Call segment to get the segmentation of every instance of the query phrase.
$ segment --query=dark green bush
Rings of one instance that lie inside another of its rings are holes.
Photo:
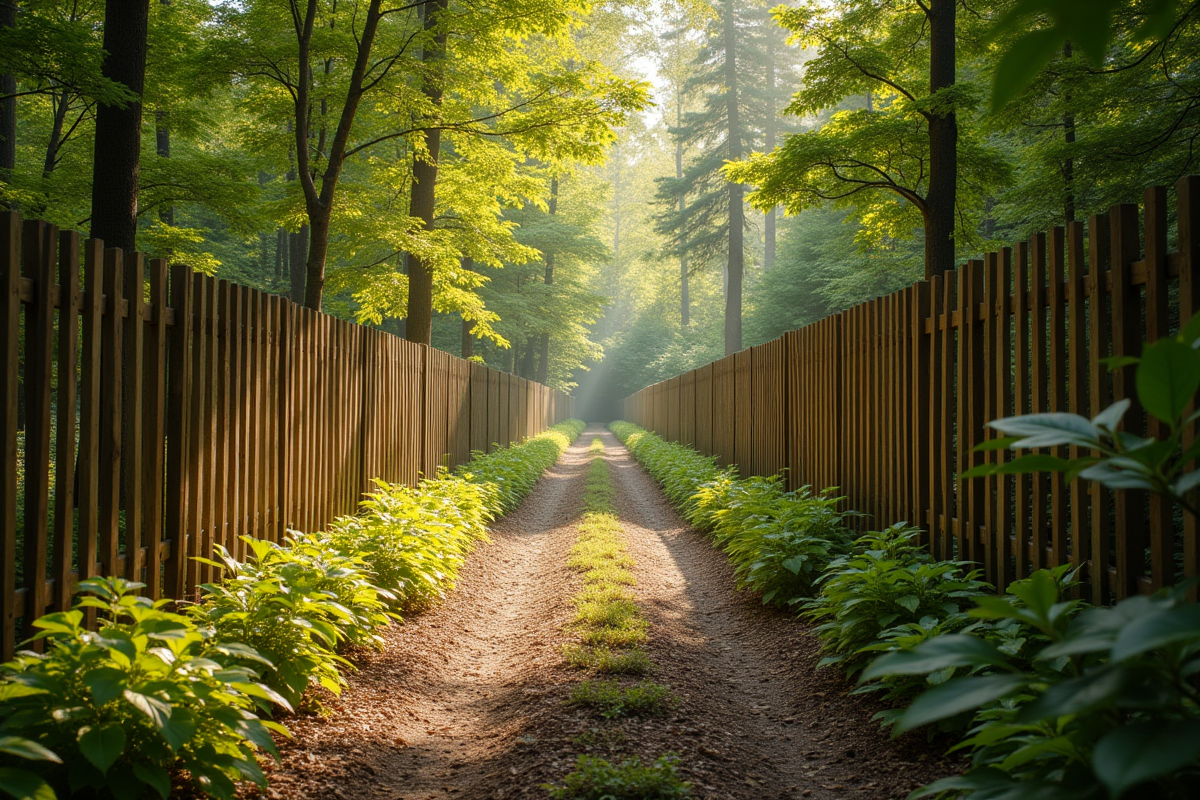
[[[919,540],[920,530],[902,523],[858,538],[851,547],[853,552],[834,559],[819,579],[819,595],[800,604],[806,618],[813,621],[825,655],[820,665],[838,664],[848,675],[856,675],[882,650],[895,648],[899,639],[939,627],[964,628],[971,620],[965,613],[964,602],[978,597],[991,587],[978,579],[979,570],[964,572],[966,563],[935,561]]]
[[[219,798],[233,798],[236,780],[248,780],[265,787],[266,780],[254,757],[257,749],[276,754],[270,731],[286,734],[286,728],[257,716],[257,708],[273,702],[287,707],[287,701],[261,683],[251,667],[227,665],[232,660],[262,661],[245,646],[219,642],[211,628],[163,609],[168,601],[154,602],[135,593],[143,585],[116,579],[90,579],[79,584],[85,594],[73,610],[46,615],[34,624],[42,631],[36,638],[46,640],[46,654],[25,652],[0,668],[0,736],[18,738],[51,752],[63,761],[19,759],[10,746],[0,753],[4,770],[18,769],[37,776],[63,797],[88,790],[133,799],[152,791],[166,799],[171,790],[171,769],[186,769],[200,792]],[[100,627],[94,633],[83,628],[84,608],[98,608]]]
[[[832,559],[846,551],[850,538],[845,523],[846,514],[836,509],[841,499],[831,492],[815,493],[808,486],[789,493],[778,476],[738,479],[733,469],[719,470],[711,457],[703,456],[686,446],[668,442],[630,423],[616,422],[609,425],[692,524],[711,533],[733,562],[739,588],[748,588],[760,594],[766,604],[787,605],[812,595],[815,581]]]

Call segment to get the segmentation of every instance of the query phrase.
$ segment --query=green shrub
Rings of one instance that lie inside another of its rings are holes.
[[[920,530],[901,523],[877,533],[869,533],[855,540],[851,553],[834,559],[819,580],[819,596],[801,603],[805,617],[817,624],[815,629],[826,655],[819,665],[837,664],[853,677],[883,650],[897,648],[896,638],[913,632],[912,625],[925,632],[938,625],[962,628],[970,623],[962,601],[979,597],[990,585],[978,580],[979,570],[963,573],[964,563],[935,561],[919,540]]]
[[[149,789],[166,798],[171,790],[170,770],[178,768],[189,772],[197,790],[212,797],[233,798],[236,780],[248,780],[265,787],[266,780],[255,759],[256,749],[276,754],[270,731],[287,734],[283,726],[257,718],[256,709],[271,702],[287,707],[287,701],[261,683],[252,668],[223,664],[234,659],[262,663],[258,655],[240,644],[221,643],[211,628],[163,609],[169,601],[153,602],[135,593],[144,585],[116,579],[89,579],[79,585],[86,594],[71,611],[49,614],[34,622],[46,644],[45,655],[25,652],[0,668],[0,740],[9,742],[0,756],[6,778],[14,768],[39,777],[63,797],[89,790],[122,798],[139,798]],[[38,761],[14,753],[13,742],[31,741],[53,753],[66,767],[43,755]],[[99,630],[93,633],[83,628],[84,608],[99,609]]]
[[[624,716],[664,715],[675,702],[674,696],[668,687],[658,684],[646,682],[623,687],[614,680],[585,681],[574,688],[569,701],[571,705],[595,708],[606,720]]]
[[[205,584],[203,600],[188,610],[199,622],[213,626],[221,640],[241,642],[267,658],[273,666],[264,672],[265,681],[295,706],[312,683],[338,694],[345,683],[340,671],[353,665],[335,652],[343,641],[372,642],[378,639],[374,629],[389,623],[385,602],[388,596],[372,584],[359,558],[340,555],[320,536],[293,533],[287,545],[245,538],[253,554],[247,561],[239,562],[218,546],[219,563],[228,573],[221,584]]]
[[[850,538],[845,522],[846,514],[836,509],[841,499],[832,492],[814,493],[809,486],[787,493],[779,476],[738,479],[733,469],[719,470],[711,457],[703,456],[687,446],[667,442],[627,422],[616,422],[609,426],[655,479],[691,524],[710,532],[733,563],[739,588],[747,588],[760,594],[766,604],[788,605],[813,594],[815,581],[833,559],[847,550]]]
[[[487,508],[497,515],[513,510],[529,493],[543,472],[554,464],[562,453],[583,431],[586,424],[578,420],[570,420],[554,426],[516,446],[498,448],[487,454],[476,452],[469,463],[456,469],[455,473],[487,490]]]
[[[670,756],[662,756],[653,765],[645,766],[637,757],[615,764],[599,758],[579,756],[575,770],[567,775],[562,786],[546,785],[551,797],[557,800],[674,800],[691,796],[691,784],[682,781],[676,770],[677,759]]]
[[[1012,586],[1010,597],[981,597],[971,615],[980,619],[1018,626],[1027,642],[1024,653],[1015,656],[979,635],[968,633],[936,637],[910,650],[885,654],[864,672],[866,679],[897,675],[926,675],[945,670],[968,671],[921,694],[898,720],[901,731],[965,712],[976,714],[970,736],[955,748],[971,750],[972,768],[964,775],[933,783],[913,796],[920,797],[946,792],[978,800],[997,798],[1123,797],[1136,788],[1133,797],[1196,798],[1200,788],[1200,606],[1186,601],[1182,590],[1126,600],[1111,608],[1081,609],[1081,601],[1067,599],[1055,574],[1043,570]]]
[[[377,489],[362,502],[360,515],[339,518],[330,526],[329,541],[340,552],[361,557],[372,573],[375,582],[393,595],[396,605],[407,607],[425,604],[443,596],[452,587],[474,544],[487,540],[487,525],[494,516],[486,506],[487,493],[484,488],[461,477],[441,472],[436,479],[426,479],[414,488],[377,481]]]

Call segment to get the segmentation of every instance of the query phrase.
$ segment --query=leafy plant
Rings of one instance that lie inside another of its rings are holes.
[[[52,787],[39,775],[27,769],[9,766],[0,766],[0,792],[17,800],[56,800],[56,795]],[[21,761],[42,761],[61,764],[62,760],[53,752],[34,741],[18,736],[0,736],[0,757],[12,758]]]
[[[948,791],[977,800],[1029,798],[1121,797],[1137,787],[1139,796],[1162,798],[1195,797],[1200,784],[1200,606],[1187,602],[1181,589],[1156,597],[1132,597],[1111,608],[1090,608],[1074,616],[1082,601],[1067,599],[1051,573],[1042,571],[1014,586],[1014,597],[982,597],[972,615],[987,620],[1008,621],[1034,633],[1030,658],[1017,659],[981,637],[967,633],[937,637],[912,649],[884,655],[865,672],[866,678],[894,675],[924,675],[951,668],[968,670],[971,674],[942,683],[919,697],[899,719],[898,730],[905,730],[966,711],[977,713],[971,735],[955,748],[971,750],[973,767],[964,775],[933,783],[913,795],[918,798]]]
[[[665,713],[676,700],[668,687],[656,683],[645,682],[623,687],[614,680],[595,681],[585,681],[573,688],[569,703],[573,705],[594,708],[606,719],[628,716],[660,715]]]
[[[935,561],[919,541],[920,530],[901,523],[877,533],[869,533],[855,540],[851,553],[834,559],[819,580],[819,596],[801,603],[806,618],[818,623],[814,629],[826,654],[820,665],[839,664],[849,676],[857,674],[883,649],[894,649],[901,632],[911,633],[914,625],[922,632],[951,621],[960,628],[971,622],[961,604],[966,599],[979,597],[989,585],[978,580],[979,570],[964,573],[964,562]]]
[[[222,640],[239,642],[263,655],[272,665],[264,673],[264,680],[292,704],[298,704],[310,684],[317,684],[337,695],[345,683],[340,670],[354,666],[335,651],[343,641],[371,642],[378,639],[373,630],[389,623],[385,602],[388,595],[373,585],[358,558],[341,555],[319,536],[293,533],[286,546],[245,537],[253,556],[243,563],[236,560],[223,548],[217,547],[220,562],[210,562],[227,570],[227,576],[221,584],[204,584],[202,602],[188,610],[196,620],[213,627]]]
[[[691,785],[680,778],[676,769],[677,759],[671,756],[660,757],[653,765],[643,765],[637,757],[614,764],[599,758],[579,756],[575,770],[567,775],[562,786],[546,785],[551,797],[557,800],[672,800],[691,797]]]
[[[846,514],[836,509],[842,499],[831,492],[814,493],[809,486],[787,493],[779,476],[738,478],[732,469],[718,470],[712,458],[701,455],[691,448],[666,441],[628,422],[614,422],[609,426],[660,484],[669,498],[692,524],[709,531],[733,562],[739,588],[748,588],[760,594],[766,604],[786,605],[813,594],[813,584],[832,559],[845,551],[850,539],[844,523]]]
[[[266,780],[254,757],[258,749],[277,755],[271,732],[287,735],[285,727],[256,716],[258,708],[274,702],[287,708],[287,700],[260,682],[253,668],[226,664],[233,659],[269,666],[261,656],[242,644],[221,641],[210,627],[199,625],[189,617],[165,611],[166,599],[155,602],[135,594],[144,585],[115,578],[81,581],[84,597],[69,611],[46,615],[34,623],[41,631],[34,640],[46,640],[46,654],[25,652],[0,668],[0,739],[6,788],[33,791],[41,780],[63,797],[90,789],[120,798],[140,798],[150,789],[165,799],[171,792],[170,770],[187,770],[199,792],[214,797],[233,798],[236,780],[248,780],[265,787]],[[88,631],[82,626],[86,607],[99,611],[99,631]]]

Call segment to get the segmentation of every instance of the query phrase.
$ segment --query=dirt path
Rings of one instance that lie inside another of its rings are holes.
[[[701,535],[683,524],[650,478],[606,429],[592,425],[543,478],[521,508],[495,525],[491,544],[480,547],[468,562],[459,585],[442,604],[388,631],[385,650],[356,657],[360,669],[328,717],[291,720],[295,740],[283,746],[284,763],[271,772],[270,798],[406,799],[546,797],[539,784],[561,779],[581,751],[617,760],[635,754],[647,760],[673,750],[699,798],[897,798],[943,772],[923,747],[897,746],[869,718],[876,708],[862,698],[848,698],[833,671],[815,673],[815,644],[802,627],[784,615],[762,609],[755,598],[735,592],[729,563]],[[604,722],[564,704],[572,685],[586,677],[563,666],[561,652],[577,580],[564,566],[575,530],[589,443],[595,435],[603,437],[631,554],[636,558],[637,596],[652,626],[648,650],[657,668],[651,679],[671,686],[680,701],[671,715],[657,719]]]

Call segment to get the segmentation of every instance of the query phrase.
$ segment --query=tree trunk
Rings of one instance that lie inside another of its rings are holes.
[[[305,297],[305,286],[307,271],[306,266],[308,258],[307,247],[309,239],[308,225],[302,225],[298,232],[288,234],[288,248],[291,297],[292,301],[298,304],[303,304]]]
[[[64,89],[61,95],[51,95],[54,112],[52,122],[52,126],[46,150],[43,168],[43,179],[49,179],[57,164],[59,151],[65,119],[69,103],[68,92]]]
[[[744,187],[740,184],[730,182],[728,187],[729,197],[729,214],[727,284],[724,333],[726,355],[740,351],[742,347],[742,284],[744,265],[744,210],[743,203]],[[741,130],[736,62],[736,30],[733,0],[724,0],[724,47],[729,159],[735,162],[742,157],[742,134]]]
[[[278,228],[276,235],[275,258],[275,277],[276,283],[280,283],[285,275],[290,278],[291,273],[290,264],[288,260],[288,232],[283,228]]]
[[[122,107],[100,103],[96,113],[90,237],[104,241],[107,247],[120,247],[129,252],[136,250],[138,185],[142,114],[141,99]],[[106,0],[103,40],[104,58],[101,71],[104,77],[121,84],[140,97],[143,91],[146,59],[149,0]]]
[[[537,367],[536,360],[538,353],[538,349],[536,340],[532,336],[526,343],[526,349],[521,370],[523,377],[532,380],[536,380],[536,373]]]
[[[550,332],[545,332],[540,335],[538,346],[538,362],[536,379],[539,383],[546,384],[548,377],[548,371],[550,340]],[[557,177],[551,179],[550,196],[548,202],[548,215],[553,218],[557,212],[559,189],[559,181]],[[544,282],[546,286],[554,285],[555,253],[545,253],[545,263]]]
[[[463,318],[461,332],[461,357],[464,359],[469,359],[473,356],[474,336],[472,335],[473,323],[465,318]],[[473,258],[465,256],[461,260],[461,266],[466,271],[473,271]]]
[[[680,295],[681,329],[686,330],[690,324],[690,305],[686,248],[681,248],[679,260],[680,264]],[[683,142],[681,138],[676,137],[675,156],[676,179],[682,182],[683,172]],[[677,92],[677,128],[682,128],[682,123],[684,100],[681,86]],[[681,217],[685,206],[685,195],[681,193],[677,207]]]
[[[167,114],[162,111],[155,111],[156,137],[156,153],[160,158],[169,159],[171,154],[170,131],[167,122]],[[159,211],[159,218],[165,224],[174,226],[174,205],[165,205]],[[163,5],[170,4],[163,0]]]
[[[767,110],[764,128],[764,151],[770,154],[776,147],[777,125],[776,94],[777,86],[775,62],[776,28],[772,25],[767,34],[767,69],[768,73]],[[768,272],[773,266],[776,255],[776,209],[772,208],[766,212],[764,222],[764,245],[763,270]]]
[[[1074,148],[1072,146],[1076,141],[1075,119],[1070,110],[1071,106],[1072,96],[1069,91],[1065,91],[1063,96],[1067,111],[1063,117],[1064,137],[1067,148],[1062,170],[1065,188],[1064,209],[1064,225],[1076,220],[1076,199],[1074,189],[1074,162],[1072,154]],[[1064,58],[1072,58],[1073,52],[1071,42],[1064,43],[1063,52]]]
[[[432,230],[436,203],[436,184],[440,151],[440,129],[435,127],[423,130],[427,153],[424,160],[414,157],[413,176],[409,215],[420,220],[425,231]],[[406,337],[409,341],[430,345],[432,332],[433,266],[410,253],[409,268],[409,286]],[[435,34],[429,46],[422,49],[422,61],[427,67],[423,92],[436,107],[441,104],[443,93],[442,68],[436,63],[445,59],[447,35],[444,30]],[[441,14],[448,9],[448,0],[431,0],[424,8],[424,27],[427,32],[436,30]]]
[[[2,73],[0,77],[0,95],[5,99],[0,99],[0,181],[9,182],[15,167],[15,155],[17,130],[16,97],[16,79],[13,73]],[[16,22],[17,0],[3,0],[0,4],[0,28],[8,28],[15,27]]]
[[[955,269],[955,245],[954,236],[956,205],[957,149],[958,130],[954,111],[931,113],[928,118],[930,145],[930,180],[924,213],[925,225],[926,278]],[[930,56],[931,94],[952,87],[956,80],[955,23],[957,0],[929,0],[927,15],[930,25],[931,52]]]

